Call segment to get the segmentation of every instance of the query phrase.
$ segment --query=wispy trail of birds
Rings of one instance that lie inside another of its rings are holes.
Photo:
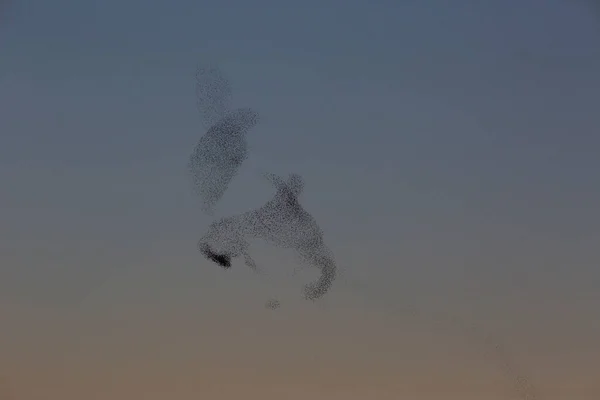
[[[285,179],[275,174],[269,173],[263,175],[275,186],[276,192],[273,198],[260,207],[246,212],[218,219],[211,223],[207,231],[198,242],[198,249],[205,258],[226,269],[231,268],[233,259],[242,257],[246,265],[257,273],[261,272],[250,252],[250,239],[259,239],[279,247],[293,250],[305,264],[320,269],[320,278],[304,287],[304,297],[312,301],[323,297],[329,290],[338,273],[334,256],[325,243],[323,233],[313,216],[302,207],[299,198],[304,188],[304,182],[301,176],[293,173]],[[198,68],[196,88],[197,102],[207,133],[200,139],[191,156],[189,166],[193,179],[194,191],[200,197],[203,210],[210,214],[247,158],[247,147],[245,135],[250,129],[258,124],[258,114],[248,108],[231,111],[232,92],[229,83],[220,70],[213,68]],[[416,307],[406,307],[402,311],[424,322],[460,331],[472,341],[478,343],[488,356],[492,357],[504,375],[512,382],[515,395],[522,400],[538,400],[537,394],[527,377],[521,372],[500,343],[475,325],[466,322],[447,314],[429,314],[419,313]],[[362,294],[366,293],[364,284],[352,282],[351,287]],[[279,301],[271,299],[266,302],[266,308],[275,309],[280,307]],[[391,304],[390,308],[398,312],[397,307]]]
[[[533,384],[531,378],[520,367],[501,340],[474,322],[465,320],[448,312],[432,311],[424,311],[417,306],[406,302],[400,305],[395,301],[389,301],[383,300],[382,306],[389,311],[391,316],[398,317],[408,317],[433,328],[437,328],[447,332],[454,332],[459,334],[479,350],[484,358],[489,360],[511,384],[510,389],[515,398],[522,400],[539,400],[543,398]],[[366,294],[374,292],[374,288],[370,290],[368,285],[350,278],[346,273],[340,273],[339,280],[345,284],[352,292],[357,294],[367,301],[371,301]]]
[[[199,111],[205,128],[208,129],[218,122],[231,110],[232,96],[232,90],[229,82],[220,69],[214,66],[199,66],[196,71],[196,98],[198,111]]]

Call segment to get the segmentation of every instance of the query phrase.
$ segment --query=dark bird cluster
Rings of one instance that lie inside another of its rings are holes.
[[[216,263],[222,267],[226,269],[231,268],[231,256],[224,254],[219,254],[215,253],[207,246],[200,245],[199,248],[200,252],[208,259]]]

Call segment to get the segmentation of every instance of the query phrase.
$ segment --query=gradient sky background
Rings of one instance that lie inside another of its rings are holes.
[[[445,1],[262,1],[14,0],[0,21],[0,398],[58,400],[103,399],[327,399],[510,399],[514,376],[503,377],[502,362],[474,340],[431,315],[459,316],[499,338],[545,399],[598,399],[600,362],[600,112],[600,16],[589,3],[563,0]],[[315,276],[306,269],[291,277],[296,264],[291,253],[258,244],[254,256],[272,275],[262,281],[240,265],[226,272],[207,262],[196,252],[196,242],[208,224],[191,194],[184,167],[193,146],[203,132],[194,99],[194,70],[198,62],[218,63],[232,80],[235,105],[255,107],[264,121],[249,134],[250,158],[218,207],[218,215],[228,215],[260,205],[274,193],[258,172],[300,173],[307,181],[301,202],[317,218],[345,275],[368,286],[357,292],[340,283],[320,304],[301,300],[301,285]],[[392,309],[414,302],[425,315],[420,321]],[[276,313],[263,308],[264,301],[274,294],[284,303]]]

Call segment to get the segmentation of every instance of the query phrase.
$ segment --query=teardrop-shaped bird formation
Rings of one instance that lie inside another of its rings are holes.
[[[193,185],[194,191],[200,199],[202,210],[208,214],[212,214],[214,206],[219,202],[232,180],[247,157],[247,148],[246,133],[258,123],[258,113],[249,108],[231,109],[231,89],[229,83],[220,70],[214,67],[205,67],[197,69],[196,76],[196,89],[197,105],[207,131],[198,141],[190,157],[188,165]]]

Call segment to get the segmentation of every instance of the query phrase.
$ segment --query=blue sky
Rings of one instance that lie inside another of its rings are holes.
[[[600,211],[600,135],[600,46],[599,21],[586,3],[554,0],[444,1],[193,1],[153,2],[129,0],[95,2],[30,0],[11,3],[0,31],[0,296],[11,301],[69,307],[102,280],[94,298],[100,309],[149,297],[166,287],[188,293],[174,303],[201,289],[208,298],[262,290],[239,269],[226,276],[203,261],[194,245],[210,221],[200,214],[185,177],[186,160],[202,129],[194,98],[194,69],[199,62],[218,63],[232,80],[235,106],[253,106],[264,119],[249,135],[250,158],[217,210],[220,216],[242,211],[268,200],[272,189],[259,176],[259,172],[300,173],[307,181],[302,204],[317,217],[339,262],[351,275],[369,280],[372,290],[399,302],[403,296],[436,307],[450,305],[483,318],[493,312],[523,320],[532,315],[544,320],[580,314],[575,332],[600,328],[584,317],[598,306]],[[262,246],[255,257],[275,271],[293,270],[291,257]],[[301,281],[284,290],[299,297]],[[524,331],[542,329],[539,320]]]

